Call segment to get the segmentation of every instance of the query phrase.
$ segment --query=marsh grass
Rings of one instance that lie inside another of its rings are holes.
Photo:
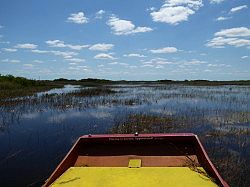
[[[103,96],[111,94],[115,94],[117,92],[109,88],[105,87],[95,87],[97,88],[93,88],[81,89],[67,94],[70,96],[83,97],[102,96]]]
[[[114,125],[110,130],[111,133],[116,133],[120,134],[123,133],[127,133],[129,134],[137,132],[140,133],[151,133],[162,132],[166,132],[171,128],[173,128],[173,119],[165,117],[161,117],[152,115],[138,114],[132,114],[128,116],[128,118],[124,121],[122,121],[115,124]]]

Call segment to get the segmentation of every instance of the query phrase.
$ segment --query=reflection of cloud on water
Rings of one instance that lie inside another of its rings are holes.
[[[47,118],[47,122],[50,123],[58,123],[56,124],[64,122],[67,119],[74,118],[78,118],[83,116],[83,113],[81,112],[76,111],[74,112],[75,111],[71,111],[67,113],[57,114],[59,115],[53,115]]]
[[[22,118],[27,119],[34,119],[38,117],[39,115],[39,113],[37,112],[33,113],[27,113],[22,115]]]
[[[171,116],[175,115],[175,113],[177,112],[168,110],[160,109],[151,109],[150,112],[164,115]]]
[[[94,112],[90,112],[90,114],[91,116],[96,118],[99,119],[107,118],[112,117],[111,113],[106,112],[102,111],[96,111]]]
[[[70,112],[54,115],[53,115],[47,118],[47,122],[50,123],[55,123],[57,124],[62,123],[68,119],[77,118],[90,118],[88,117],[99,119],[103,119],[112,117],[111,113],[102,111],[81,112],[77,111],[68,111]]]
[[[226,124],[231,125],[241,123],[249,123],[250,121],[250,113],[248,112],[236,112],[232,113],[230,115],[210,116],[205,117],[205,121],[206,120],[211,123],[215,125]]]

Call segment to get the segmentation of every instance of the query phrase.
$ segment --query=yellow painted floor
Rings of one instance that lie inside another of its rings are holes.
[[[113,187],[150,187],[154,186],[161,187],[171,186],[178,187],[182,186],[199,187],[213,187],[217,185],[208,178],[203,175],[196,172],[187,167],[144,167],[138,168],[116,167],[71,167],[59,178],[50,186],[55,187],[59,186],[62,187]]]

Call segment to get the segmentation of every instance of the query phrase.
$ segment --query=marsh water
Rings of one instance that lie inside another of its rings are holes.
[[[130,84],[126,85],[107,85],[102,87],[110,92],[90,95],[92,88],[87,88],[69,85],[64,88],[36,94],[32,96],[0,101],[0,186],[41,186],[58,164],[79,136],[86,134],[125,133],[156,133],[189,132],[197,134],[201,140],[210,158],[226,181],[232,186],[250,186],[250,87],[244,86],[194,86],[150,84]],[[88,94],[77,94],[78,90],[84,92],[84,88],[88,90]]]

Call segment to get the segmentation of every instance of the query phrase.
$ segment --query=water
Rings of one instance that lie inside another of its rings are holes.
[[[155,84],[149,85],[124,85],[106,86],[110,89],[117,91],[115,94],[81,97],[70,95],[70,93],[79,90],[78,86],[69,85],[62,89],[55,89],[45,93],[39,93],[32,97],[22,98],[10,101],[0,102],[0,176],[1,186],[41,186],[58,164],[79,136],[86,134],[117,133],[133,133],[137,130],[141,133],[152,133],[191,132],[198,134],[211,159],[227,182],[233,186],[250,186],[250,87],[236,86],[211,86],[207,87],[172,85],[167,86]]]

